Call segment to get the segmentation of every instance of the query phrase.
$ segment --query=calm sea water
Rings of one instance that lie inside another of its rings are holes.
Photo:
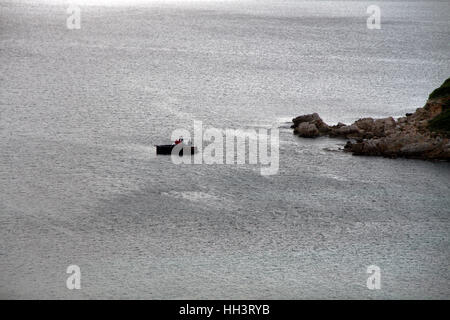
[[[66,29],[67,5],[45,5],[34,2],[0,1],[0,298],[333,298],[449,298],[450,164],[411,160],[356,157],[337,151],[346,141],[329,139],[305,140],[293,136],[288,122],[293,116],[316,111],[329,123],[353,121],[363,116],[400,116],[423,105],[429,93],[450,75],[450,2],[381,2],[382,30],[367,30],[366,25],[368,2],[314,1],[261,1],[133,4],[129,6],[81,6],[81,30]],[[168,142],[174,128],[191,128],[194,120],[202,120],[205,127],[228,128],[251,128],[269,124],[280,127],[280,169],[277,175],[261,176],[256,165],[174,165],[168,157],[155,157],[154,144]],[[66,288],[66,267],[72,264],[81,266],[82,290],[72,292]],[[382,290],[368,290],[366,268],[373,263],[381,268]]]

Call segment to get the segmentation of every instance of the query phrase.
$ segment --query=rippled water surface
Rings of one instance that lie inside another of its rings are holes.
[[[183,5],[175,3],[101,7],[81,6],[81,30],[66,29],[66,6],[19,2],[0,2],[0,298],[12,298],[432,298],[449,298],[450,167],[448,163],[357,157],[338,151],[346,141],[324,138],[310,140],[293,137],[288,121],[299,114],[317,112],[329,123],[353,121],[363,116],[400,116],[423,105],[429,93],[450,75],[450,4],[446,2],[381,2],[382,30],[367,30],[366,25],[368,2],[313,1],[205,2]],[[280,168],[277,175],[262,176],[257,165],[174,165],[168,157],[155,156],[154,144],[168,142],[174,128],[192,128],[194,120],[202,120],[205,127],[228,128],[251,128],[272,124],[280,127]],[[81,266],[82,290],[69,292],[66,287],[66,267],[72,263]],[[377,264],[382,270],[382,289],[373,291],[366,289],[366,266]]]

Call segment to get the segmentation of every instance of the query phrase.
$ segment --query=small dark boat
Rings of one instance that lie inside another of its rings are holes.
[[[163,155],[171,155],[173,150],[176,146],[179,151],[179,155],[183,157],[184,153],[191,155],[197,152],[197,148],[189,143],[187,144],[184,143],[182,138],[181,138],[177,140],[176,139],[175,143],[168,145],[156,145],[156,154]],[[177,152],[176,149],[175,152]]]

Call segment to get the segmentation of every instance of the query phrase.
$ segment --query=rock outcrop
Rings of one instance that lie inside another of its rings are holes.
[[[400,157],[428,159],[450,160],[450,131],[448,131],[450,115],[450,94],[446,93],[442,96],[434,97],[428,100],[425,106],[396,120],[391,117],[381,119],[365,118],[359,119],[349,126],[342,123],[331,126],[326,124],[317,113],[304,115],[294,118],[292,126],[294,133],[302,137],[311,138],[325,136],[345,138],[349,140],[343,150],[358,155],[367,155],[391,157]],[[442,86],[450,83],[449,78]]]

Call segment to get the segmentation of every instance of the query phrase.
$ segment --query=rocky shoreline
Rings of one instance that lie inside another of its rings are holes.
[[[418,109],[413,113],[409,113],[397,119],[391,117],[379,119],[367,118],[362,118],[349,125],[341,123],[331,126],[325,123],[317,113],[304,115],[294,118],[292,127],[296,135],[307,138],[312,138],[324,136],[344,138],[349,140],[343,150],[358,155],[382,156],[393,158],[400,157],[433,160],[450,160],[450,131],[448,131],[450,115],[450,95],[447,88],[450,84],[450,77],[442,86],[433,92],[424,107]],[[441,93],[437,96],[433,94],[437,91]]]

